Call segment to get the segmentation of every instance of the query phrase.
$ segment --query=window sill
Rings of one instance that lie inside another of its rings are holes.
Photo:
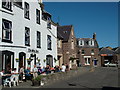
[[[30,18],[26,17],[24,17],[25,19],[30,20]]]
[[[25,46],[29,46],[31,45],[25,44]]]
[[[13,43],[11,40],[2,39],[2,42]]]
[[[51,49],[47,48],[49,49],[47,50],[53,50]]]

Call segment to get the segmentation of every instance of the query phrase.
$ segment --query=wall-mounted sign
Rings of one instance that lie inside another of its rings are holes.
[[[109,56],[106,54],[101,54],[101,56]]]
[[[39,52],[38,50],[28,48],[28,52],[36,53],[40,53]]]

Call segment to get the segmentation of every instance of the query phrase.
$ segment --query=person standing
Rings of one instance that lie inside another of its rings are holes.
[[[23,81],[23,77],[24,71],[24,67],[23,65],[20,69],[19,74],[19,80],[22,81]]]
[[[66,67],[63,63],[62,66],[62,70],[60,71],[65,72],[66,68]]]
[[[38,75],[38,70],[36,66],[37,65],[34,65],[33,72],[33,78],[35,79]]]

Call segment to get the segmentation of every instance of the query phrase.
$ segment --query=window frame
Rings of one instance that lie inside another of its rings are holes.
[[[47,48],[48,50],[52,50],[52,39],[50,38],[53,38],[49,35],[47,35]],[[49,40],[49,41],[48,42],[48,40]],[[50,46],[49,47],[49,45],[50,45]]]
[[[36,9],[36,23],[39,24],[40,24],[40,10],[38,9]]]
[[[26,27],[25,26],[25,46],[30,46],[30,34],[30,28]],[[26,37],[26,32],[28,29],[29,33],[28,31],[29,35],[27,36]],[[29,43],[26,44],[26,42],[27,42]],[[29,40],[28,42],[27,40],[28,40]]]
[[[30,6],[29,6],[29,3],[26,2],[24,2],[24,18],[28,19],[28,20],[30,20]],[[28,15],[25,14],[28,13]],[[26,6],[27,5],[27,6]],[[27,7],[28,6],[28,7]]]
[[[37,48],[41,48],[41,32],[37,31]],[[38,45],[38,42],[39,42],[39,45]],[[38,40],[40,40],[38,41]],[[39,35],[38,34],[39,34]],[[39,39],[38,39],[39,38]]]
[[[12,43],[12,22],[8,20],[5,19],[2,19],[2,42],[8,42],[8,43]],[[7,27],[6,28],[4,24],[5,24],[6,21],[6,24],[8,23],[9,25]],[[8,37],[7,39],[6,37]],[[4,33],[5,32],[5,34]],[[7,27],[8,27],[8,28]],[[9,34],[9,35],[8,34]],[[7,36],[8,35],[8,36]]]
[[[2,0],[2,8],[6,9],[7,10],[12,12],[12,1],[10,0],[6,0],[9,2],[5,2],[5,0]],[[5,6],[10,6],[10,8],[8,7]],[[5,4],[5,5],[4,6],[4,4]],[[7,5],[8,4],[10,5]]]

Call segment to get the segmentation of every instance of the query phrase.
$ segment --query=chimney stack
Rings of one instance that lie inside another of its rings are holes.
[[[93,33],[93,39],[96,40],[96,33]]]

